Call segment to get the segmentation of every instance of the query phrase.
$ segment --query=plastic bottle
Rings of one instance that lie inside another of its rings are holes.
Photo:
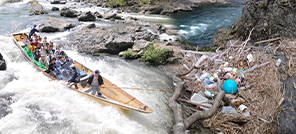
[[[209,76],[211,75],[208,73],[204,70],[203,69],[202,74],[196,81],[202,81]]]
[[[212,97],[210,98],[214,97],[214,94],[211,92],[207,90],[206,89],[204,93],[206,97]]]
[[[233,71],[233,68],[231,67],[226,67],[221,70],[224,72],[229,72]]]
[[[217,83],[213,83],[206,86],[207,89],[211,89],[217,87]]]

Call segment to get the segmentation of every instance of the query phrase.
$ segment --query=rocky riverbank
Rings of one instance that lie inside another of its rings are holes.
[[[160,0],[140,0],[142,1],[135,0],[128,0],[121,2],[114,1],[100,0],[87,0],[89,1],[81,0],[76,0],[76,2],[80,2],[83,4],[92,4],[96,6],[115,8],[120,12],[126,12],[152,14],[168,14],[175,13],[181,11],[192,11],[192,8],[196,7],[201,3],[225,3],[229,1],[227,0],[168,0],[164,1]]]

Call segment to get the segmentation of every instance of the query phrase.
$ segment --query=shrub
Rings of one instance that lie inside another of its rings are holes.
[[[161,49],[154,47],[156,46],[150,45],[146,47],[145,50],[144,54],[141,56],[140,60],[144,62],[148,62],[153,65],[163,65],[167,63],[168,62],[168,58],[172,56],[173,55],[173,51],[170,50],[165,48]]]
[[[113,7],[117,5],[117,3],[118,5],[117,0],[113,1],[110,1],[106,3],[107,7]]]
[[[123,53],[123,57],[127,59],[132,58],[136,52],[130,51],[126,50],[128,51],[126,51]]]

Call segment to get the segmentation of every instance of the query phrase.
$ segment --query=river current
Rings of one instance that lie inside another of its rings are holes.
[[[39,33],[42,37],[46,36],[55,43],[62,43],[67,41],[66,36],[84,26],[91,23],[79,22],[75,19],[60,17],[59,12],[49,12],[49,14],[36,16],[28,16],[31,6],[26,3],[30,0],[23,0],[23,2],[13,3],[5,3],[1,0],[0,3],[0,50],[7,63],[7,71],[0,71],[0,134],[39,133],[48,133],[52,134],[65,133],[83,134],[88,133],[119,134],[163,134],[172,132],[173,119],[168,106],[168,99],[172,94],[168,92],[144,91],[126,89],[124,90],[145,104],[153,108],[154,112],[151,114],[146,114],[130,111],[123,110],[109,105],[105,105],[85,97],[71,90],[67,89],[64,82],[54,82],[45,76],[29,63],[14,44],[10,34],[20,32],[28,32],[33,25],[39,23],[49,17],[55,17],[76,23],[78,26],[70,31],[55,33]],[[120,58],[109,56],[94,56],[78,53],[77,50],[66,47],[65,50],[68,55],[93,70],[99,69],[104,77],[120,87],[133,87],[144,88],[173,90],[173,82],[163,72],[154,67],[148,67],[135,61],[127,61]],[[173,27],[182,31],[183,25],[190,26],[174,20],[171,16],[128,14],[122,13],[123,16],[130,15],[144,19],[152,18],[157,23],[161,23],[169,27]],[[98,7],[94,8],[77,5],[80,11],[92,11],[105,12],[110,10]],[[121,26],[117,24],[111,24],[107,21],[94,22],[101,27],[107,27]],[[47,0],[38,0],[47,11],[53,6]],[[69,6],[74,3],[71,1],[66,4]],[[54,5],[61,8],[65,5]]]

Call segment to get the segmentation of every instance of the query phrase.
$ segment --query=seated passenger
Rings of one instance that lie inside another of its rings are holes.
[[[74,62],[74,60],[70,59],[66,54],[65,59],[65,61],[68,66],[71,66]]]
[[[37,48],[34,52],[34,60],[39,61],[40,55],[39,50]]]
[[[60,55],[63,57],[67,56],[66,55],[63,50],[62,52],[61,50]]]
[[[49,45],[47,53],[51,53],[52,56],[54,56],[55,52],[55,50],[53,50],[53,45]]]
[[[54,57],[49,65],[47,71],[46,69],[46,73],[50,74],[50,75],[59,80],[62,80],[63,78],[60,72],[56,66],[55,62],[56,60]]]
[[[54,57],[57,57],[55,58],[59,57],[59,52],[57,51],[55,51]]]
[[[60,46],[61,45],[56,45],[56,52],[57,50],[59,55],[61,51]]]
[[[47,44],[48,42],[47,41],[47,37],[44,37],[42,42],[43,44]]]
[[[42,65],[46,65],[45,54],[42,53],[41,56],[40,60],[39,58],[39,63],[44,64]]]
[[[51,63],[51,62],[54,57],[50,54],[52,53],[47,53],[48,57],[47,55],[47,62],[50,63]]]
[[[59,56],[57,56],[56,59],[55,63],[57,68],[58,68],[59,70],[62,65],[62,63],[60,59],[62,58]]]

